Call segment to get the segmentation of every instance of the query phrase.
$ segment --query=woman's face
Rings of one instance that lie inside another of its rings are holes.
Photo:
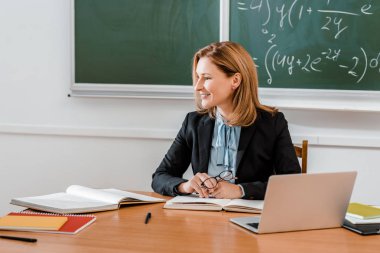
[[[228,77],[225,73],[218,69],[216,65],[207,57],[200,58],[196,68],[196,72],[198,80],[194,88],[199,95],[201,99],[201,104],[204,109],[208,109],[215,106],[219,109],[223,116],[226,116],[233,111],[232,101],[234,89],[236,89],[238,84],[236,82],[236,76]]]

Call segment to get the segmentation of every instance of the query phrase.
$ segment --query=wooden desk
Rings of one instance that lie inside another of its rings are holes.
[[[76,235],[71,235],[19,232],[11,232],[1,231],[1,234],[38,238],[38,243],[30,243],[0,239],[0,246],[1,252],[37,252],[41,253],[62,252],[67,253],[102,252],[163,252],[167,253],[176,252],[248,252],[253,253],[257,252],[306,253],[320,252],[327,253],[362,252],[366,253],[379,252],[380,246],[380,236],[361,236],[342,228],[296,232],[259,235],[254,234],[229,222],[229,218],[248,215],[243,213],[200,211],[168,210],[162,208],[163,203],[155,204],[128,206],[115,211],[96,213],[97,221]],[[149,224],[144,224],[146,214],[149,210],[153,214]],[[153,193],[149,195],[163,197]]]

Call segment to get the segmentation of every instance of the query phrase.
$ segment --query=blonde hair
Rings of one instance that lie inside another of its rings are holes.
[[[197,65],[201,57],[206,57],[212,61],[217,67],[229,77],[230,77],[239,72],[241,76],[241,82],[233,94],[233,111],[230,119],[229,124],[239,126],[248,126],[254,123],[257,117],[257,109],[261,109],[270,113],[273,115],[277,112],[276,108],[263,105],[259,102],[258,93],[258,79],[256,67],[252,58],[250,55],[240,44],[228,41],[212,43],[196,52],[193,58],[192,76],[193,80],[193,85],[195,86],[198,80],[196,72]],[[195,98],[196,106],[198,113],[209,113],[210,117],[215,118],[216,114],[216,106],[208,109],[202,108],[201,101],[199,94],[196,93]]]

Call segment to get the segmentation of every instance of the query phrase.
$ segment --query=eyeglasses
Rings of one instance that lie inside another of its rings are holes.
[[[225,170],[227,171],[223,171],[218,175],[214,177],[211,177],[201,182],[200,186],[207,189],[213,189],[217,187],[219,181],[223,180],[225,181],[229,181],[233,179],[235,179],[237,178],[233,176],[233,172],[230,170]]]

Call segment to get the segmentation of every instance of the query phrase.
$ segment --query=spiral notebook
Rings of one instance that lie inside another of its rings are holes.
[[[82,230],[91,224],[96,220],[96,216],[92,215],[75,215],[73,214],[65,215],[49,213],[44,213],[29,211],[23,211],[21,212],[13,212],[8,214],[8,216],[17,216],[52,217],[67,217],[67,221],[57,230],[42,230],[24,229],[21,231],[42,232],[54,233],[67,234],[75,234]]]

